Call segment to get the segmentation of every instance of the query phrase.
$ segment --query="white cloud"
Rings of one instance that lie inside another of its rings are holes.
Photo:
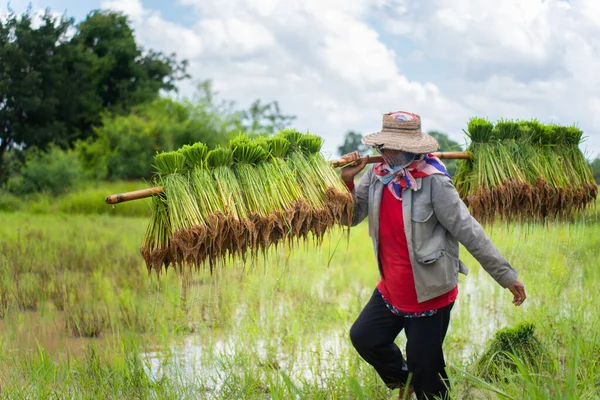
[[[137,23],[143,22],[144,18],[148,13],[144,8],[141,0],[102,0],[102,7],[104,8],[122,12],[128,15],[131,20]]]
[[[468,0],[413,2],[402,0],[395,0],[396,7],[389,7],[384,26],[401,40],[409,40],[429,57],[429,62],[438,62],[448,66],[449,78],[445,81],[434,79],[447,97],[461,101],[473,115],[483,115],[492,118],[510,117],[531,118],[568,124],[577,123],[589,138],[585,145],[592,153],[600,154],[600,120],[595,116],[600,110],[597,103],[590,100],[600,92],[600,42],[594,39],[600,35],[600,3],[596,0],[574,0],[569,2],[553,0],[506,0],[499,2]]]
[[[150,17],[134,22],[139,39],[145,44],[169,52],[175,50],[183,56],[190,53],[176,50],[195,42],[201,44],[193,46],[202,50],[190,56],[192,75],[198,79],[211,78],[222,97],[237,100],[243,107],[258,97],[265,101],[278,100],[284,111],[298,115],[295,127],[323,135],[326,139],[325,150],[334,153],[347,129],[356,129],[366,133],[379,130],[383,112],[401,109],[413,110],[424,115],[424,126],[441,129],[456,121],[465,121],[469,114],[460,105],[447,99],[435,84],[411,81],[399,70],[394,52],[382,41],[374,28],[365,21],[366,13],[374,7],[382,7],[385,2],[380,0],[334,1],[317,0],[295,1],[273,0],[226,0],[212,2],[189,0],[180,0],[181,4],[192,5],[201,18],[188,33],[190,37],[180,37],[178,44],[172,39],[177,28],[165,20],[155,20],[149,30]],[[135,8],[124,4],[128,0],[119,0],[120,9]],[[159,16],[156,11],[146,10],[140,14]],[[104,4],[115,6],[113,0]],[[161,32],[153,37],[151,32]]]
[[[507,0],[500,2],[472,0],[432,0],[425,2],[402,0],[179,0],[179,4],[191,6],[199,20],[193,27],[184,27],[164,19],[158,10],[145,10],[140,0],[105,0],[103,6],[131,13],[139,40],[146,46],[170,53],[174,51],[191,61],[190,73],[197,79],[211,78],[224,98],[237,100],[244,107],[257,97],[266,101],[279,100],[283,110],[298,115],[295,126],[322,134],[326,139],[326,150],[333,152],[347,130],[354,129],[367,133],[379,129],[382,113],[400,108],[422,114],[424,129],[441,129],[457,140],[469,117],[477,115],[492,118],[533,118],[564,123],[577,123],[589,137],[586,147],[596,154],[600,153],[600,121],[597,116],[600,87],[600,42],[591,39],[600,35],[600,3],[595,0]],[[414,80],[416,67],[437,65],[442,72],[434,73],[425,81]],[[410,43],[410,51],[398,57],[394,49],[403,48],[404,43]],[[181,88],[189,95],[193,84]],[[385,41],[379,34],[382,28],[386,30]]]
[[[197,25],[199,37],[206,38],[207,53],[220,57],[235,56],[239,57],[252,55],[262,51],[266,51],[277,43],[270,32],[261,24],[235,17],[226,19],[218,18],[213,18],[201,20]]]

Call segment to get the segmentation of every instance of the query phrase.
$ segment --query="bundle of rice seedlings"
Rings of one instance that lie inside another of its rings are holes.
[[[159,275],[163,266],[168,269],[170,262],[170,244],[171,232],[167,207],[164,195],[152,197],[152,214],[146,230],[140,252],[145,261],[149,275],[153,269]]]
[[[488,381],[494,382],[502,378],[506,379],[512,374],[519,372],[519,364],[528,368],[529,371],[548,372],[552,371],[552,363],[550,354],[545,347],[534,335],[534,323],[523,322],[513,328],[505,328],[497,331],[494,337],[488,344],[484,353],[475,362],[473,368],[476,375]]]
[[[351,215],[353,211],[353,200],[352,196],[330,163],[324,158],[320,152],[324,140],[318,136],[310,134],[305,134],[297,141],[300,149],[308,159],[311,170],[317,179],[315,181],[319,186],[320,191],[326,194],[325,208],[318,212],[311,229],[314,234],[318,237],[322,237],[325,232],[335,224],[342,224],[343,219],[351,220]]]
[[[598,188],[590,168],[583,154],[579,149],[579,145],[583,139],[583,134],[582,130],[574,126],[567,127],[555,125],[550,126],[555,133],[556,139],[555,150],[559,157],[565,165],[565,177],[572,190],[571,203],[571,207],[575,210],[580,210],[589,204],[593,204],[598,193]]]
[[[466,149],[473,154],[473,158],[463,163],[458,169],[454,179],[455,187],[465,202],[471,209],[474,216],[479,219],[487,219],[492,213],[494,198],[492,191],[493,187],[498,184],[498,178],[497,174],[493,173],[494,148],[492,142],[494,124],[489,121],[481,118],[472,118],[468,124],[468,130],[465,132],[471,141],[471,145]]]
[[[575,211],[593,202],[597,195],[597,188],[590,170],[578,146],[581,140],[582,132],[574,127],[566,127],[555,125],[544,125],[535,120],[529,121],[499,121],[495,124],[480,118],[474,118],[469,122],[467,135],[472,139],[468,149],[473,155],[473,159],[462,163],[455,177],[455,184],[462,198],[471,209],[474,216],[481,221],[492,221],[496,218],[537,222],[541,222],[555,218],[566,219]]]
[[[533,207],[533,192],[531,183],[527,180],[526,165],[522,155],[524,148],[528,146],[529,138],[523,134],[520,123],[516,121],[502,120],[496,123],[493,130],[494,157],[498,167],[501,171],[502,183],[493,189],[494,193],[495,205],[494,213],[504,219],[513,221],[525,218],[531,211]]]
[[[205,240],[206,232],[204,228],[205,223],[195,200],[188,188],[188,183],[186,175],[186,159],[180,152],[159,152],[154,159],[155,167],[158,172],[159,182],[162,187],[168,214],[171,233],[170,254],[172,262],[178,264],[194,262],[196,247]]]
[[[196,200],[199,212],[206,226],[197,226],[191,229],[198,231],[198,238],[203,230],[205,240],[197,242],[192,263],[198,268],[206,259],[212,261],[223,255],[223,250],[221,238],[226,235],[227,223],[222,199],[215,180],[208,168],[207,158],[208,154],[208,147],[202,143],[196,143],[192,145],[185,145],[179,151],[185,158],[188,169],[188,184],[192,197]],[[211,270],[214,265],[211,261]]]
[[[254,254],[258,248],[266,249],[270,244],[270,233],[274,228],[276,221],[276,205],[274,199],[267,195],[265,187],[272,178],[268,173],[263,174],[257,166],[267,160],[268,154],[266,142],[262,142],[258,140],[251,140],[245,135],[240,135],[230,141],[229,147],[232,152],[234,161],[233,168],[235,175],[242,190],[243,200],[249,212],[248,216],[255,230],[251,233],[248,245]]]
[[[325,226],[331,226],[331,222],[332,218],[326,205],[327,197],[322,182],[319,182],[320,178],[315,172],[306,155],[309,150],[302,151],[300,145],[303,134],[293,129],[284,129],[279,134],[288,140],[290,144],[290,149],[286,162],[302,191],[302,195],[308,206],[307,211],[298,229],[297,238],[308,239],[308,235],[311,231],[317,233],[321,230],[326,229]],[[319,236],[314,237],[318,240]]]
[[[256,230],[253,223],[249,218],[249,213],[244,200],[243,190],[240,186],[232,168],[233,156],[231,150],[221,147],[217,147],[207,153],[207,163],[211,171],[222,202],[225,226],[221,237],[214,240],[221,240],[222,252],[223,257],[227,252],[230,257],[238,255],[245,259],[245,255],[249,244],[255,242]]]
[[[308,212],[308,205],[302,197],[302,192],[292,172],[285,161],[291,146],[287,139],[280,135],[266,139],[262,142],[268,153],[267,162],[260,162],[257,166],[260,175],[267,178],[264,183],[265,195],[271,199],[275,224],[269,234],[269,243],[276,245],[284,239],[299,233],[301,224]]]

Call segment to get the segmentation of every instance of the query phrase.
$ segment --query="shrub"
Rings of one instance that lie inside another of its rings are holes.
[[[112,194],[121,193],[141,189],[147,186],[143,183],[138,181],[128,182],[117,181],[119,182],[105,182],[76,190],[63,196],[55,202],[55,206],[58,211],[70,214],[104,214],[114,216],[149,217],[151,213],[150,203],[150,199],[143,199],[110,206],[105,203],[105,197]]]
[[[83,177],[83,169],[79,160],[75,153],[71,151],[65,151],[56,146],[52,145],[45,153],[35,148],[27,151],[25,164],[21,170],[19,176],[12,178],[8,181],[7,188],[14,193],[25,194],[40,192],[48,192],[49,194],[56,195],[66,192],[79,184]]]
[[[4,190],[0,190],[0,211],[10,212],[19,210],[21,208],[22,200],[17,196],[9,192]]]
[[[161,99],[151,103],[138,106],[128,115],[107,115],[103,118],[102,125],[95,129],[96,137],[76,143],[76,150],[80,155],[85,169],[89,176],[96,179],[127,180],[147,178],[151,177],[153,158],[157,152],[169,151],[187,144],[202,141],[212,146],[226,143],[237,126],[207,105],[177,102],[169,99]]]

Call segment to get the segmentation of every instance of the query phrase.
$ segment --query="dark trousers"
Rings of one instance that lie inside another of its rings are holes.
[[[410,383],[413,387],[418,399],[432,399],[436,396],[443,399],[447,398],[447,390],[450,384],[445,369],[445,363],[442,347],[449,323],[450,315],[453,303],[439,310],[435,315],[427,317],[409,318],[393,314],[386,306],[377,288],[350,330],[350,337],[353,345],[363,359],[373,366],[384,382],[391,389],[403,387],[412,372]],[[394,340],[404,328],[407,339],[406,349],[407,355],[406,361]]]

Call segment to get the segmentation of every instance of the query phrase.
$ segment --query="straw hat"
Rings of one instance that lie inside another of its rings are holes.
[[[369,146],[393,150],[399,150],[419,154],[424,154],[436,151],[440,147],[435,138],[421,131],[421,120],[419,116],[415,114],[403,111],[395,111],[383,115],[382,131],[367,135],[362,139],[362,143]]]

